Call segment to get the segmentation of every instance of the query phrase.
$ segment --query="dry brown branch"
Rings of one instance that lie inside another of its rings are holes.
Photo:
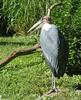
[[[14,51],[7,57],[2,60],[1,62],[0,60],[0,67],[2,67],[9,63],[11,61],[15,58],[19,56],[26,55],[33,53],[39,48],[40,48],[40,44],[39,43],[34,46],[30,48],[26,49],[22,49]]]

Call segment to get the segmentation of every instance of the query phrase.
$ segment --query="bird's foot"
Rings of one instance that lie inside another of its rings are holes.
[[[53,89],[52,89],[46,94],[50,95],[52,93],[56,93],[60,91],[56,88]]]
[[[44,96],[49,96],[53,94],[54,92],[55,94],[61,91],[56,88],[54,88],[52,89],[43,95]]]

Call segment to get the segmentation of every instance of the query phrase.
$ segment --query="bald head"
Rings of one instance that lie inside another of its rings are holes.
[[[51,18],[48,16],[44,16],[43,19],[43,23],[50,23],[51,22]]]

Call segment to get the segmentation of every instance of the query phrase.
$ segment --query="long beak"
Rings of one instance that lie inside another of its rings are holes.
[[[40,20],[32,26],[28,31],[28,33],[32,33],[41,28],[42,26],[42,20]]]

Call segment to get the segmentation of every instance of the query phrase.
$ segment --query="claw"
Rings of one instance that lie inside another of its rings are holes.
[[[52,94],[53,93],[58,93],[60,91],[56,88],[52,89],[50,91],[43,95],[44,96],[48,96]]]
[[[56,88],[53,89],[48,92],[48,95],[52,93],[58,92],[58,89]]]

